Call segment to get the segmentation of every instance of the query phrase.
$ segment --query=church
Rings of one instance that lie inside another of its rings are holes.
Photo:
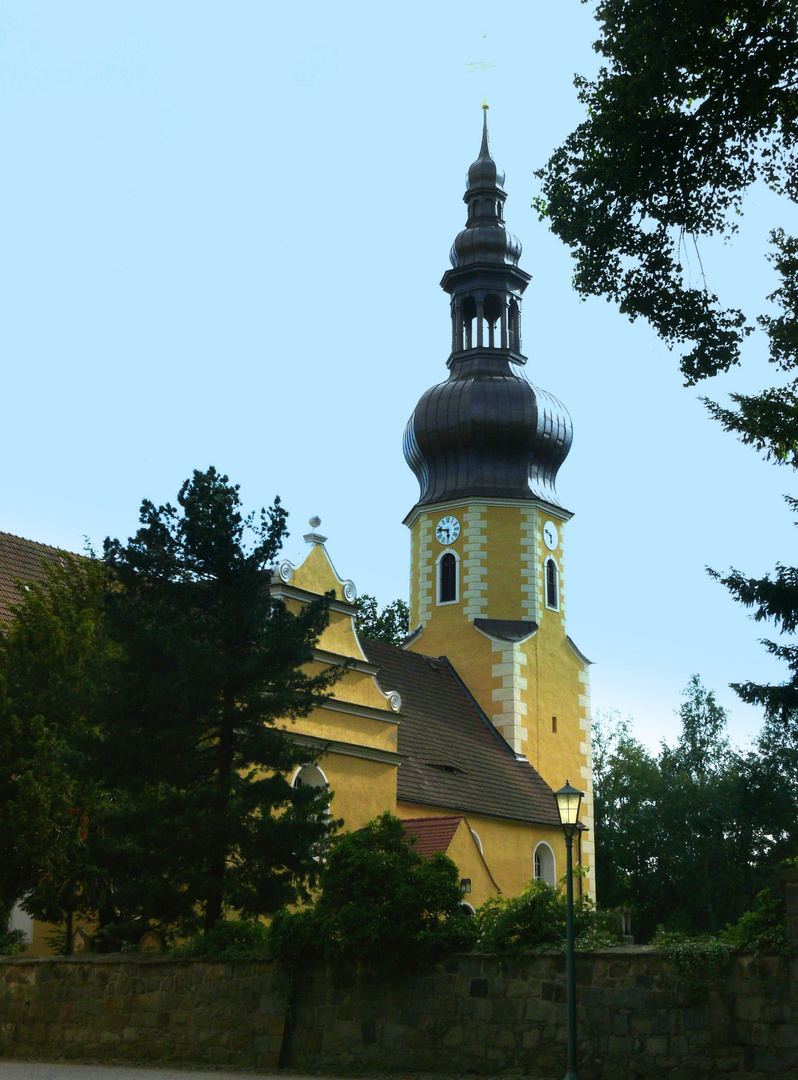
[[[525,379],[521,332],[522,296],[531,278],[520,267],[521,243],[506,230],[504,177],[490,155],[485,111],[480,152],[467,174],[465,226],[455,239],[441,286],[450,297],[452,332],[447,376],[422,394],[404,432],[404,455],[419,484],[419,497],[403,521],[410,531],[410,633],[400,647],[359,638],[355,629],[357,590],[352,580],[337,573],[342,553],[329,551],[318,519],[311,519],[306,555],[297,565],[283,559],[272,570],[271,592],[294,609],[333,589],[329,624],[316,645],[315,665],[346,664],[345,672],[326,704],[290,726],[292,737],[308,749],[309,762],[293,778],[294,784],[328,785],[333,793],[331,813],[353,831],[386,810],[399,816],[422,854],[445,851],[458,865],[463,902],[474,909],[491,897],[518,895],[532,878],[556,883],[565,871],[565,845],[553,792],[569,781],[585,793],[575,854],[585,871],[581,889],[595,895],[588,660],[566,633],[565,537],[571,513],[559,502],[554,482],[571,446],[572,422],[560,401]],[[40,576],[42,563],[61,557],[54,548],[0,533],[0,620],[20,585]],[[40,952],[39,933],[33,936],[30,953]]]

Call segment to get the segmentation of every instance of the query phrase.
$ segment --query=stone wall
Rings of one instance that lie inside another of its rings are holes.
[[[521,1074],[533,1080],[563,1076],[567,1062],[564,957],[552,954],[515,963],[477,955],[452,959],[428,974],[402,981],[380,980],[367,972],[321,971],[311,978],[291,1008],[284,1059],[293,1069],[334,1071],[342,1074],[355,1070],[419,1070],[442,1073]],[[662,954],[648,948],[625,947],[577,957],[579,1073],[581,1080],[629,1080],[633,1078],[687,1080],[724,1076],[763,1080],[777,1072],[783,1077],[798,1078],[798,999],[792,989],[790,963],[782,958],[738,958],[699,985],[685,984]]]
[[[200,1063],[237,1068],[277,1068],[283,1035],[286,1001],[272,963],[180,961],[162,957],[83,957],[78,958],[22,959],[0,962],[0,1058],[54,1059],[178,1063]]]
[[[529,1080],[561,1078],[566,1064],[564,957],[553,954],[511,962],[480,955],[459,956],[419,975],[385,979],[363,970],[329,969],[308,972],[288,1009],[285,990],[272,963],[184,961],[161,957],[91,957],[0,961],[0,1057],[204,1064],[240,1069],[289,1069],[345,1075],[368,1070],[405,1075],[415,1070],[445,1074],[522,1074]],[[798,963],[779,958],[738,957],[697,985],[684,982],[663,955],[650,948],[626,947],[577,956],[580,1080],[697,1080],[726,1076],[743,1080],[765,1080],[775,1075],[798,1080]]]

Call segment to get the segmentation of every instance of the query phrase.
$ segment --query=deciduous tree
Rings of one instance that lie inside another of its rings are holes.
[[[407,635],[409,627],[409,610],[405,600],[398,599],[380,609],[376,598],[368,594],[364,594],[357,599],[358,612],[355,618],[355,624],[358,634],[369,639],[399,645]]]
[[[537,208],[575,255],[574,285],[581,296],[604,296],[632,319],[645,317],[668,344],[680,348],[682,371],[689,385],[739,363],[741,344],[754,325],[751,314],[724,304],[704,274],[700,246],[710,237],[733,240],[751,187],[759,183],[779,195],[790,212],[798,197],[798,7],[792,0],[599,0],[595,8],[600,34],[594,46],[604,62],[594,80],[577,77],[575,86],[588,115],[539,172],[543,184]],[[731,408],[704,399],[711,413],[725,428],[776,462],[798,465],[798,238],[776,227],[768,256],[778,275],[778,286],[767,298],[774,306],[757,317],[767,336],[776,381],[758,394],[731,394]],[[735,597],[753,610],[754,616],[792,634],[798,621],[798,569],[780,564],[773,575],[751,579],[734,570],[722,579]],[[798,706],[798,652],[793,645],[768,642],[767,649],[787,662],[791,676],[783,687],[741,682],[735,687],[745,700],[764,705],[771,724],[781,724],[786,737]]]

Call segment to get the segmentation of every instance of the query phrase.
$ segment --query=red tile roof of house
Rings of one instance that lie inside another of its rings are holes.
[[[65,553],[56,548],[0,531],[0,623],[8,622],[10,618],[10,606],[21,598],[17,582],[24,586],[42,579],[47,565],[55,565],[63,559]]]
[[[463,815],[455,816],[409,819],[404,819],[402,823],[414,847],[427,859],[436,852],[446,853],[459,825],[463,820]]]

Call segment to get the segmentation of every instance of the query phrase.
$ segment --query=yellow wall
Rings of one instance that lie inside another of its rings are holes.
[[[538,843],[545,841],[553,850],[556,866],[556,877],[558,881],[565,872],[565,842],[561,828],[531,825],[526,823],[468,813],[464,815],[468,826],[477,833],[481,842],[484,861],[502,895],[513,896],[520,894],[534,878],[534,850]],[[402,818],[449,816],[453,814],[452,809],[400,802],[396,813]],[[488,891],[479,903],[496,893]],[[463,867],[458,863],[462,876],[469,876]],[[473,907],[480,906],[472,900]],[[473,861],[467,867],[473,867]]]
[[[566,634],[566,587],[563,556],[565,526],[569,515],[546,504],[531,501],[527,503],[475,503],[445,504],[411,514],[411,628],[423,627],[409,647],[426,655],[446,655],[491,721],[517,753],[524,754],[554,791],[568,780],[586,793],[581,818],[591,832],[583,841],[583,858],[589,869],[587,888],[593,892],[592,779],[589,721],[588,666],[570,644]],[[459,554],[459,602],[448,605],[437,604],[437,560],[443,549]],[[524,641],[513,643],[489,638],[473,624],[479,618],[536,622],[537,630]],[[444,547],[435,539],[434,528],[442,516],[452,514],[460,521],[461,531],[456,543]],[[545,563],[551,556],[558,567],[559,611],[546,606]],[[558,547],[552,553],[543,541],[543,526],[551,519],[559,533]]]

